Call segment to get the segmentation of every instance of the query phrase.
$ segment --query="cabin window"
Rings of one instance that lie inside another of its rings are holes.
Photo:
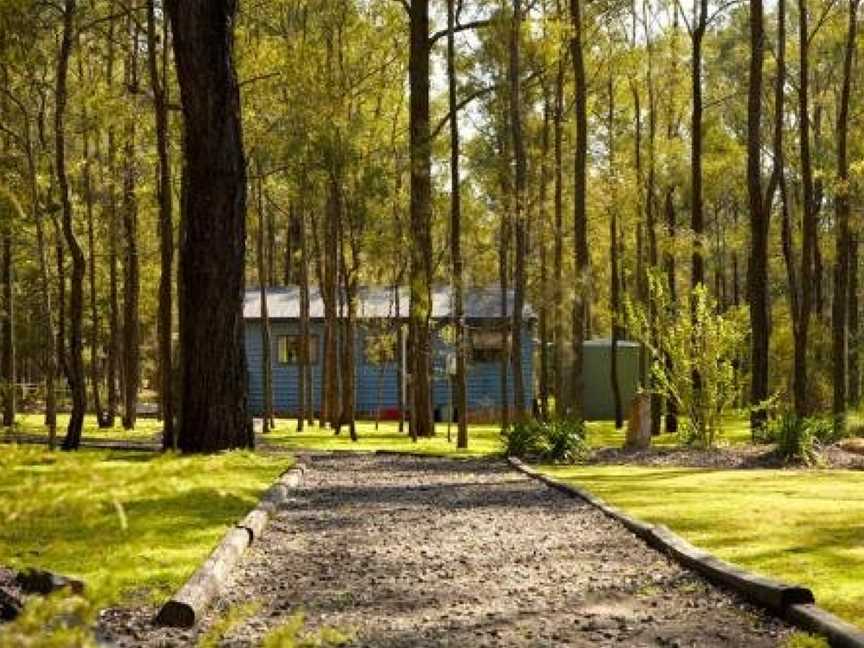
[[[277,353],[278,363],[284,365],[298,365],[301,363],[302,335],[282,335],[277,337]],[[309,361],[310,365],[316,365],[318,362],[318,348],[319,350],[318,336],[309,336]]]
[[[503,331],[491,330],[474,330],[470,333],[472,361],[476,363],[487,362],[497,362],[501,360],[505,350],[507,337]]]
[[[394,333],[387,334],[370,334],[365,336],[364,347],[364,354],[367,365],[379,365],[396,362],[398,355],[398,345],[399,341],[398,336]]]

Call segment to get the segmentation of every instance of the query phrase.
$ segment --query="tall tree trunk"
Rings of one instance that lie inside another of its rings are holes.
[[[764,16],[762,0],[750,0],[750,73],[748,101],[747,176],[751,232],[748,277],[748,298],[752,333],[751,342],[751,389],[750,396],[751,410],[750,425],[754,437],[767,423],[767,413],[761,405],[768,397],[769,309],[768,292],[768,240],[770,216],[770,196],[763,196],[761,149],[761,109],[763,82],[764,40]]]
[[[590,322],[591,280],[590,260],[587,238],[587,210],[586,201],[587,179],[587,88],[583,49],[583,21],[581,0],[570,0],[570,16],[572,28],[570,47],[574,74],[576,131],[576,143],[574,181],[574,257],[576,276],[576,286],[573,315],[573,359],[571,393],[572,408],[571,417],[576,420],[582,420],[584,412],[583,393],[583,368],[584,358],[583,343],[589,333]]]
[[[860,358],[859,349],[859,302],[858,298],[859,280],[859,237],[855,234],[850,234],[849,259],[848,323],[848,364],[849,384],[848,403],[853,409],[857,408],[860,400],[861,392]]]
[[[39,193],[37,181],[36,166],[31,153],[30,158],[30,184],[31,204],[36,230],[40,289],[42,293],[40,301],[41,313],[43,320],[44,331],[42,340],[45,345],[44,355],[45,359],[44,364],[46,399],[45,404],[45,422],[48,427],[49,435],[49,447],[52,451],[55,447],[57,429],[56,418],[56,392],[55,381],[57,373],[57,360],[54,341],[54,320],[55,316],[51,298],[51,286],[49,277],[44,224],[43,217],[39,210]]]
[[[160,270],[158,320],[159,375],[160,401],[163,420],[163,447],[176,449],[177,443],[174,419],[172,340],[172,316],[173,294],[172,289],[174,248],[170,160],[169,151],[169,127],[166,91],[168,79],[161,79],[158,67],[155,7],[155,0],[147,0],[148,63],[151,91],[154,97],[154,113],[157,139],[158,177],[157,195],[159,207]],[[164,49],[168,47],[167,20],[162,31]]]
[[[544,421],[549,419],[549,396],[550,392],[549,349],[550,342],[549,319],[549,305],[550,301],[548,267],[548,190],[549,168],[548,162],[549,150],[550,119],[552,110],[548,91],[544,86],[543,99],[543,122],[541,134],[541,152],[539,190],[539,229],[538,242],[540,257],[540,290],[541,298],[538,319],[540,346],[540,365],[539,388],[540,415]]]
[[[448,20],[447,53],[448,93],[450,120],[451,219],[450,226],[450,251],[451,255],[453,291],[453,322],[455,329],[456,370],[455,383],[455,407],[458,415],[457,424],[457,448],[464,449],[468,447],[466,370],[466,347],[463,297],[464,287],[463,264],[461,245],[461,199],[459,163],[460,151],[457,87],[455,65],[455,0],[447,0]],[[448,416],[452,419],[452,411]]]
[[[857,15],[859,0],[849,0],[849,20],[843,67],[842,86],[837,127],[837,194],[835,199],[836,221],[836,242],[832,328],[833,332],[833,408],[835,432],[843,435],[846,431],[846,423],[848,367],[848,302],[851,240],[849,220],[850,216],[848,145],[848,133],[850,102],[857,27]]]
[[[674,199],[674,191],[673,187],[667,187],[666,191],[664,208],[667,232],[667,250],[664,255],[664,262],[667,284],[669,290],[670,300],[673,305],[677,302],[677,285],[675,252],[677,221]],[[666,402],[665,432],[670,433],[676,433],[678,429],[677,406],[675,400],[670,398]],[[665,361],[667,371],[672,369],[672,358],[667,354]]]
[[[16,406],[16,352],[14,318],[15,313],[14,294],[14,267],[12,237],[13,224],[8,222],[3,226],[2,247],[2,274],[4,307],[2,327],[3,348],[2,361],[2,377],[4,384],[4,396],[3,427],[11,427],[15,424]]]
[[[510,324],[509,315],[509,282],[510,270],[509,261],[511,237],[511,220],[510,216],[512,191],[511,187],[509,165],[509,148],[503,140],[500,147],[500,159],[506,162],[501,171],[501,185],[502,201],[501,220],[499,236],[499,272],[501,335],[500,378],[501,422],[501,429],[506,431],[510,426],[509,367],[510,367],[509,344]]]
[[[341,414],[339,392],[339,366],[338,333],[339,321],[337,309],[338,281],[338,252],[339,234],[338,225],[342,208],[341,201],[341,190],[334,176],[329,182],[329,193],[325,224],[325,239],[324,244],[325,254],[323,260],[324,271],[322,293],[325,311],[325,326],[324,357],[325,355],[323,405],[326,412],[324,419],[328,425],[338,432],[338,424]]]
[[[273,408],[273,395],[271,330],[268,309],[268,297],[267,293],[269,277],[265,247],[265,221],[263,180],[261,165],[257,164],[257,214],[258,218],[257,239],[257,266],[260,297],[261,341],[262,349],[263,406],[262,419],[262,432],[266,434],[275,427]]]
[[[566,410],[565,403],[566,397],[564,389],[564,357],[565,317],[563,275],[563,249],[564,235],[563,212],[563,130],[564,108],[563,93],[565,66],[564,61],[564,51],[562,47],[557,65],[555,81],[555,100],[553,129],[554,133],[554,248],[553,256],[554,270],[554,336],[555,346],[553,360],[555,411],[556,417],[561,418]]]
[[[809,73],[809,33],[807,0],[798,0],[799,28],[799,112],[798,117],[801,172],[803,195],[802,250],[800,281],[800,302],[798,312],[794,317],[797,322],[795,335],[794,390],[794,401],[796,414],[806,416],[810,410],[807,398],[807,359],[810,319],[813,303],[814,263],[817,243],[816,239],[817,235],[813,180],[813,173],[810,144]]]
[[[615,174],[614,91],[614,83],[611,74],[608,81],[607,148],[610,181],[613,185],[610,189],[610,222],[609,226],[610,242],[610,305],[611,327],[610,373],[614,409],[615,425],[616,429],[620,429],[623,425],[623,411],[618,368],[618,343],[621,336],[620,311],[620,291],[618,246],[618,212]]]
[[[55,161],[62,208],[62,228],[65,241],[72,255],[72,271],[68,314],[70,330],[68,361],[68,379],[72,396],[72,410],[63,446],[63,450],[76,450],[80,444],[86,407],[86,390],[83,357],[83,288],[85,269],[85,257],[74,233],[72,208],[66,168],[65,133],[65,117],[67,98],[67,80],[69,59],[71,54],[76,6],[76,0],[64,0],[63,31],[58,57],[55,96]]]
[[[647,55],[646,80],[648,99],[648,170],[646,182],[646,192],[645,212],[648,249],[648,263],[653,273],[659,266],[657,238],[657,220],[658,204],[656,170],[657,146],[657,99],[654,78],[654,59],[653,36],[648,18],[648,2],[643,2],[643,14]],[[649,378],[649,387],[651,391],[651,425],[652,437],[660,434],[664,401],[663,397],[653,384],[653,380]],[[650,334],[655,344],[659,344],[661,333],[658,327],[658,315],[656,305],[648,294]],[[641,158],[639,137],[637,138],[635,152],[637,158]],[[638,86],[634,85],[634,105],[638,96]],[[639,112],[637,110],[636,119],[637,127],[641,127]]]
[[[708,0],[695,0],[699,9],[694,8],[696,21],[692,33],[691,81],[692,85],[691,142],[691,228],[694,236],[692,259],[691,284],[694,288],[705,281],[704,257],[703,253],[704,217],[702,164],[703,140],[702,58],[702,46],[707,27]]]
[[[526,282],[525,275],[525,257],[527,244],[525,206],[525,197],[527,177],[526,157],[522,119],[522,97],[520,45],[522,18],[522,0],[513,0],[513,13],[510,34],[509,74],[510,80],[510,112],[515,168],[514,199],[514,240],[515,248],[514,293],[512,320],[511,362],[514,386],[513,391],[514,417],[517,422],[525,420],[525,402],[526,394],[522,369],[522,332]]]
[[[108,178],[105,189],[105,202],[104,207],[108,217],[108,242],[109,288],[109,334],[106,371],[107,385],[107,407],[105,423],[107,428],[113,428],[118,408],[119,395],[117,387],[120,358],[120,313],[118,284],[119,280],[118,261],[118,224],[116,179],[116,139],[114,127],[109,125],[107,133],[107,156]],[[115,51],[115,22],[113,18],[109,23],[107,51],[106,82],[110,90],[113,86]]]
[[[127,117],[124,129],[123,192],[124,257],[123,348],[124,401],[123,425],[128,431],[136,426],[140,373],[140,319],[139,308],[140,286],[140,264],[138,242],[138,208],[136,190],[136,119],[134,115]],[[124,76],[127,88],[137,89],[138,79],[138,29],[130,15],[129,30],[132,41],[127,57]]]
[[[429,0],[411,0],[409,14],[410,22],[409,78],[410,100],[410,173],[411,191],[410,212],[412,233],[410,275],[409,331],[411,352],[411,432],[412,438],[434,436],[431,381],[431,338],[429,326],[432,312],[431,289],[433,274],[432,235],[431,231],[432,211],[430,105],[430,67]]]
[[[302,432],[304,428],[304,419],[312,417],[312,405],[308,395],[311,386],[310,363],[309,290],[309,280],[305,214],[303,204],[297,208],[297,219],[299,224],[297,231],[299,235],[298,245],[300,253],[300,316],[301,338],[300,366],[298,373],[298,385],[300,405],[297,422],[297,431]]]
[[[247,374],[243,335],[244,276],[246,229],[246,178],[238,85],[233,63],[233,31],[237,3],[231,0],[165,0],[171,22],[176,65],[184,116],[184,187],[180,266],[181,415],[177,445],[186,453],[254,446],[254,439],[247,403]]]

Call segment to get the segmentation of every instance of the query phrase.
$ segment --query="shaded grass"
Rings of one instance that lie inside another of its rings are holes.
[[[237,452],[201,457],[82,450],[77,453],[50,453],[40,447],[18,447],[13,445],[0,448],[0,563],[17,569],[34,567],[83,578],[92,597],[100,604],[159,600],[175,590],[203,561],[227,529],[255,505],[264,489],[292,462],[288,458]]]
[[[864,627],[864,473],[851,471],[746,470],[742,471],[624,466],[600,466],[566,467],[543,466],[544,472],[579,485],[643,520],[666,525],[692,542],[724,559],[784,581],[806,585],[814,591],[818,603],[847,620]]]

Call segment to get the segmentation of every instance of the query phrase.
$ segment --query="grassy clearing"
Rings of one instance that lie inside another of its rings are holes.
[[[255,505],[262,491],[292,462],[287,458],[236,452],[204,457],[189,457],[101,451],[81,451],[77,453],[50,453],[40,447],[0,446],[0,563],[14,568],[35,567],[83,578],[93,598],[100,603],[160,600],[175,589],[197,568],[222,536],[226,529]]]
[[[547,467],[542,469],[549,474],[577,484],[646,521],[665,524],[692,542],[727,560],[764,574],[812,587],[819,604],[851,622],[864,625],[864,473],[851,471],[746,470],[724,471],[684,468],[666,468],[623,466]]]

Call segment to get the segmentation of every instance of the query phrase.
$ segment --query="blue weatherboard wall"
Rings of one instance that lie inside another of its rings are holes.
[[[395,362],[380,364],[366,363],[364,339],[367,331],[358,323],[355,343],[356,409],[358,416],[373,415],[379,409],[395,409],[398,405],[398,368]],[[298,389],[298,366],[278,364],[277,342],[278,336],[299,334],[299,324],[295,322],[271,321],[271,355],[275,411],[279,413],[294,413],[299,408]],[[501,366],[499,361],[468,364],[467,391],[469,412],[501,408]],[[249,403],[254,416],[263,413],[263,375],[261,333],[260,322],[252,320],[245,323],[245,342],[249,375]],[[434,365],[433,404],[444,416],[449,402],[449,386],[445,372],[446,354],[451,347],[433,332]],[[530,324],[526,323],[521,334],[523,379],[526,392],[526,407],[530,408],[533,397],[533,339]],[[320,404],[321,360],[323,353],[323,322],[314,321],[310,323],[310,335],[318,335],[318,362],[312,366],[312,406],[317,410]],[[513,387],[512,372],[508,369],[508,398],[512,401]]]

